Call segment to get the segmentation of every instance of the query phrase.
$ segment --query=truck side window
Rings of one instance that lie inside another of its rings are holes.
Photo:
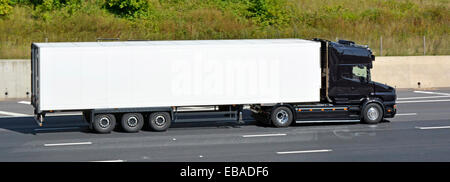
[[[352,70],[353,78],[356,79],[360,79],[360,77],[364,77],[362,78],[367,79],[367,67],[365,66],[357,65],[359,66],[354,66]]]
[[[352,77],[352,70],[350,66],[342,66],[338,69],[340,69],[342,79],[343,78],[352,79],[353,75]]]
[[[362,78],[366,79],[367,81],[368,71],[366,66],[358,65],[354,65],[356,66],[343,66],[341,69],[342,77],[344,78],[356,80],[360,80]]]

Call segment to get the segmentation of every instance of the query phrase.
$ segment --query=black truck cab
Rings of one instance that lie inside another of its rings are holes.
[[[321,43],[321,68],[322,72],[321,89],[321,101],[318,103],[285,103],[274,106],[252,106],[252,110],[256,119],[269,118],[268,122],[278,127],[288,126],[291,123],[289,117],[292,112],[292,121],[299,123],[338,122],[354,122],[361,121],[365,123],[374,124],[379,122],[386,118],[390,118],[394,117],[397,111],[396,106],[396,92],[394,88],[387,85],[372,81],[370,69],[372,69],[375,58],[371,50],[367,46],[355,44],[354,42],[345,40],[340,40],[336,42],[320,39],[312,39]]]
[[[375,57],[368,46],[355,44],[354,42],[345,40],[340,40],[337,42],[315,39],[316,41],[320,41],[323,47],[322,50],[326,50],[326,52],[322,52],[322,67],[326,68],[328,72],[323,89],[326,89],[326,97],[333,105],[359,105],[359,110],[362,111],[367,103],[376,102],[382,107],[384,118],[390,118],[395,116],[396,110],[395,99],[396,101],[396,92],[394,88],[371,80],[371,75],[370,70],[373,66],[373,61],[375,61]]]

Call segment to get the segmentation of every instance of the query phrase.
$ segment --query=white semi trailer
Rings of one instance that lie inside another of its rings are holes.
[[[155,131],[164,131],[174,122],[239,120],[244,105],[250,105],[256,115],[269,114],[267,119],[276,126],[289,126],[293,120],[301,119],[297,113],[303,106],[311,108],[325,108],[337,111],[330,114],[349,115],[338,111],[348,112],[352,103],[337,103],[335,97],[330,98],[329,86],[328,49],[332,43],[323,40],[280,39],[270,39],[266,40],[218,40],[96,42],[32,43],[32,104],[35,108],[36,119],[41,126],[46,113],[69,111],[82,111],[84,119],[89,122],[92,129],[100,133],[109,133],[118,124],[127,132],[138,132],[146,122]],[[384,102],[376,101],[378,115],[374,121],[378,122],[384,115],[386,108]],[[209,105],[213,110],[203,111],[185,111],[183,107],[204,107]],[[395,115],[395,102],[387,104]],[[374,58],[370,51],[370,63]],[[362,64],[370,64],[365,59]],[[357,111],[361,113],[361,108]]]

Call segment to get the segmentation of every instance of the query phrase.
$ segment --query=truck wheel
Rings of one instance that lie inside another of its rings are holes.
[[[92,127],[96,132],[101,133],[109,133],[115,128],[116,122],[115,116],[112,114],[96,114],[93,123],[91,123]]]
[[[379,104],[373,103],[367,104],[363,111],[362,116],[363,114],[363,122],[369,124],[374,124],[378,123],[382,120],[383,116],[383,112],[381,107]]]
[[[282,107],[279,107],[273,110],[271,114],[271,120],[275,127],[287,127],[292,123],[293,117],[292,111],[287,107]]]
[[[149,118],[149,125],[152,130],[157,131],[164,131],[168,129],[170,127],[171,123],[171,118],[169,113],[165,112],[154,112],[156,113],[152,113]]]
[[[122,116],[121,123],[122,128],[127,132],[139,132],[143,126],[144,122],[144,118],[143,118],[142,114],[138,113],[127,113]]]

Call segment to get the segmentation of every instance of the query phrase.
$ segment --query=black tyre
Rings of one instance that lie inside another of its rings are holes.
[[[271,120],[272,124],[276,127],[286,127],[290,126],[293,120],[293,115],[291,110],[287,107],[282,106],[274,109],[271,113]]]
[[[92,128],[97,132],[100,133],[109,133],[115,128],[116,124],[116,119],[114,115],[112,114],[98,114],[96,115],[95,115],[93,123],[91,123]]]
[[[149,125],[152,130],[157,131],[164,131],[168,129],[170,127],[171,123],[171,118],[169,113],[167,112],[156,112],[151,114],[150,113],[149,121]]]
[[[127,113],[123,115],[121,119],[121,125],[124,131],[129,132],[139,132],[142,128],[144,124],[144,118],[142,114],[138,113]]]
[[[363,114],[363,122],[369,124],[375,124],[380,122],[383,118],[383,113],[384,115],[382,108],[379,104],[373,103],[367,104],[363,111],[362,116]]]

